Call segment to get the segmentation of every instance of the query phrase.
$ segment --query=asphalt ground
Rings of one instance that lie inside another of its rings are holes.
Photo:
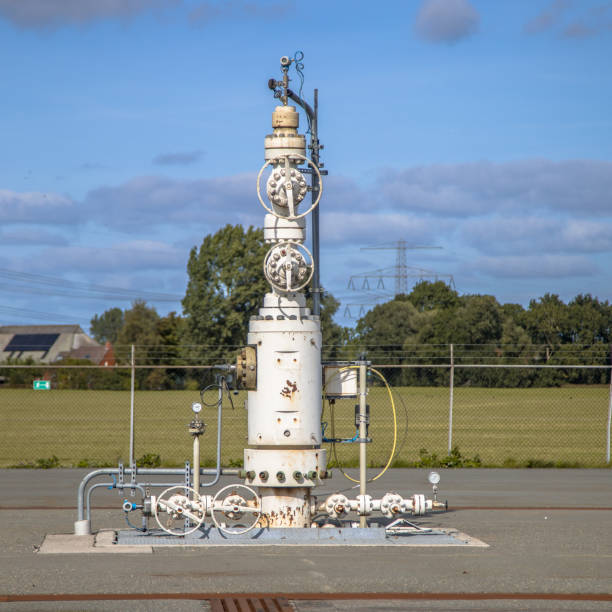
[[[490,548],[300,548],[267,547],[252,549],[155,548],[153,554],[40,554],[36,553],[46,534],[72,533],[76,514],[76,495],[79,482],[89,470],[0,470],[0,610],[206,610],[214,593],[284,593],[297,611],[342,610],[612,610],[612,470],[442,470],[439,497],[449,501],[450,512],[421,518],[416,522],[427,527],[453,527],[489,544]],[[392,470],[368,486],[370,494],[377,496],[389,491],[431,494],[425,470]],[[125,525],[121,504],[126,495],[100,488],[93,495],[92,529],[122,529]],[[319,498],[335,490],[344,490],[350,498],[352,484],[335,470],[334,478],[316,491]],[[138,598],[130,601],[117,599],[66,601],[67,597],[122,597],[129,593]],[[57,595],[60,601],[13,601],[36,595]],[[218,486],[236,481],[227,477]],[[361,599],[342,599],[358,593]]]

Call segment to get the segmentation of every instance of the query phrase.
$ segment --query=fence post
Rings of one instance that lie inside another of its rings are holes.
[[[135,348],[133,344],[131,346],[131,375],[130,398],[130,447],[129,452],[130,466],[134,465],[134,401],[135,379]]]
[[[611,433],[612,411],[612,343],[610,346],[610,361],[611,365],[610,372],[609,395],[608,413],[607,420],[606,452],[606,463],[610,463],[611,457]]]
[[[360,439],[359,448],[359,456],[360,476],[359,480],[360,486],[360,498],[363,506],[360,512],[360,527],[363,528],[367,527],[365,505],[366,485],[367,479],[366,466],[366,452],[367,446],[366,442],[368,429],[367,424],[367,362],[363,360],[359,362],[359,435]]]
[[[454,360],[453,345],[451,342],[450,347],[450,379],[449,384],[450,388],[449,409],[449,418],[448,441],[448,455],[450,455],[452,450],[452,441],[453,419],[454,388]]]

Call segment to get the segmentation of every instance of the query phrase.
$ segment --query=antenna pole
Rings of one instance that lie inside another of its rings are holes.
[[[324,146],[319,144],[318,136],[318,89],[314,89],[314,109],[304,100],[296,94],[291,89],[287,89],[286,92],[287,97],[303,108],[310,120],[311,139],[310,140],[311,158],[313,163],[317,168],[321,167],[319,152]],[[313,262],[314,266],[311,291],[313,296],[313,315],[320,316],[321,291],[320,282],[319,229],[319,206],[316,206],[312,213],[312,246]],[[311,194],[312,202],[314,202],[318,196],[319,188],[319,180],[317,175],[313,171],[312,176],[312,189]]]
[[[313,209],[312,220],[312,240],[314,267],[312,284],[313,296],[313,314],[320,317],[320,304],[321,298],[320,275],[319,240],[319,207],[317,206]],[[311,136],[312,160],[316,167],[319,167],[318,117],[318,89],[314,89],[314,111],[311,123]],[[318,195],[319,187],[319,180],[317,174],[313,173],[313,187],[311,195],[313,203]]]

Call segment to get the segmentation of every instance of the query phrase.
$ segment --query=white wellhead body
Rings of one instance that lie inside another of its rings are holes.
[[[305,296],[301,289],[312,265],[300,248],[306,238],[305,217],[297,217],[297,209],[305,194],[305,179],[298,166],[304,162],[305,138],[297,133],[300,117],[293,106],[278,106],[272,114],[273,133],[265,138],[265,160],[271,171],[265,189],[269,202],[264,221],[264,238],[272,248],[264,266],[264,272],[273,290],[266,295],[258,315],[249,322],[248,344],[256,349],[256,389],[248,391],[248,447],[244,452],[245,484],[257,487],[261,498],[263,520],[271,527],[309,527],[313,509],[310,492],[325,474],[327,459],[325,450],[321,448],[322,373],[321,362],[321,334],[319,317],[314,317],[306,306]]]

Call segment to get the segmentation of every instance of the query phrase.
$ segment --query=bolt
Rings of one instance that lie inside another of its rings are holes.
[[[256,475],[255,471],[251,470],[246,472],[246,476],[249,480],[253,480],[254,479]]]
[[[296,480],[301,480],[303,475],[302,474],[300,471],[294,471],[293,474],[293,478]]]
[[[267,471],[261,471],[259,474],[259,478],[264,481],[268,479],[269,475]]]
[[[286,430],[283,432],[285,437],[290,437],[291,434],[289,430]]]
[[[308,479],[315,480],[317,477],[317,472],[314,470],[310,470],[307,475]]]
[[[285,480],[285,476],[284,472],[280,471],[278,473],[277,471],[276,477],[279,482],[284,482]]]

